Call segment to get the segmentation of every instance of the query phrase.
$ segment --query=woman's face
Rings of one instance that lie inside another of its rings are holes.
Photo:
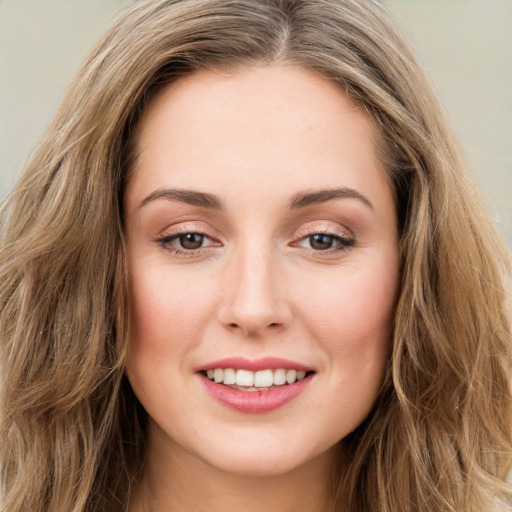
[[[198,72],[164,88],[150,103],[139,124],[135,137],[138,153],[124,198],[133,325],[126,371],[134,391],[149,415],[149,451],[157,456],[203,464],[229,472],[248,474],[279,474],[332,456],[337,442],[356,428],[369,412],[379,392],[390,349],[391,333],[399,279],[399,258],[395,210],[392,195],[376,153],[376,129],[362,108],[357,108],[335,84],[301,67],[277,65],[248,68],[231,74]]]

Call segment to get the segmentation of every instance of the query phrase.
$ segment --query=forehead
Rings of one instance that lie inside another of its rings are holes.
[[[254,186],[261,182],[280,186],[310,188],[317,186],[335,186],[331,182],[337,174],[351,182],[345,184],[354,188],[367,187],[368,181],[385,179],[376,151],[377,130],[373,122],[362,108],[350,100],[337,84],[311,70],[292,65],[271,65],[238,69],[233,72],[199,71],[162,88],[149,103],[138,124],[134,137],[137,156],[128,188],[159,188],[171,180],[173,186],[201,188],[206,184],[225,193],[230,182]]]

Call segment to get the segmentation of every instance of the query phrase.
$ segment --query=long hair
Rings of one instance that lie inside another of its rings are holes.
[[[146,416],[123,375],[126,348],[129,338],[129,305],[123,243],[122,193],[133,152],[129,138],[143,109],[158,87],[201,69],[232,69],[259,63],[291,63],[313,69],[335,83],[371,116],[379,130],[378,148],[395,198],[400,231],[402,284],[394,324],[392,355],[378,401],[366,421],[344,440],[344,471],[333,476],[338,490],[335,507],[352,512],[396,512],[425,511],[486,512],[509,504],[512,492],[506,481],[512,455],[511,340],[510,302],[506,284],[511,271],[509,255],[480,198],[457,143],[418,64],[383,7],[373,0],[151,0],[135,2],[113,25],[94,48],[71,85],[56,116],[1,212],[0,280],[1,420],[0,434],[1,510],[12,512],[112,512],[125,510],[131,486],[143,467]]]

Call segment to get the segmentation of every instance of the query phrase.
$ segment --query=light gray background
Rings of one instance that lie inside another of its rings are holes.
[[[387,4],[393,12],[414,46],[432,81],[473,165],[493,215],[508,240],[512,243],[512,0],[386,0]],[[48,124],[66,87],[91,46],[121,9],[124,2],[120,0],[0,0],[0,198],[5,197],[13,185],[24,163]]]

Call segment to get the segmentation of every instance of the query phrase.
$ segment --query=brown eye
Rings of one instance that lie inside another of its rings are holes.
[[[203,244],[205,236],[201,234],[197,233],[186,233],[178,236],[179,243],[183,249],[193,250],[201,248]]]
[[[316,234],[308,237],[311,248],[317,250],[325,250],[330,249],[334,245],[335,241],[335,237],[325,234]]]
[[[293,244],[316,252],[324,252],[328,253],[341,251],[355,245],[355,240],[338,234],[322,233],[313,233],[302,238]]]
[[[215,247],[220,247],[222,244],[218,241],[213,239],[205,233],[190,231],[177,232],[179,233],[161,237],[155,240],[162,248],[169,252],[183,257],[190,256],[190,257],[202,254],[204,250]]]

